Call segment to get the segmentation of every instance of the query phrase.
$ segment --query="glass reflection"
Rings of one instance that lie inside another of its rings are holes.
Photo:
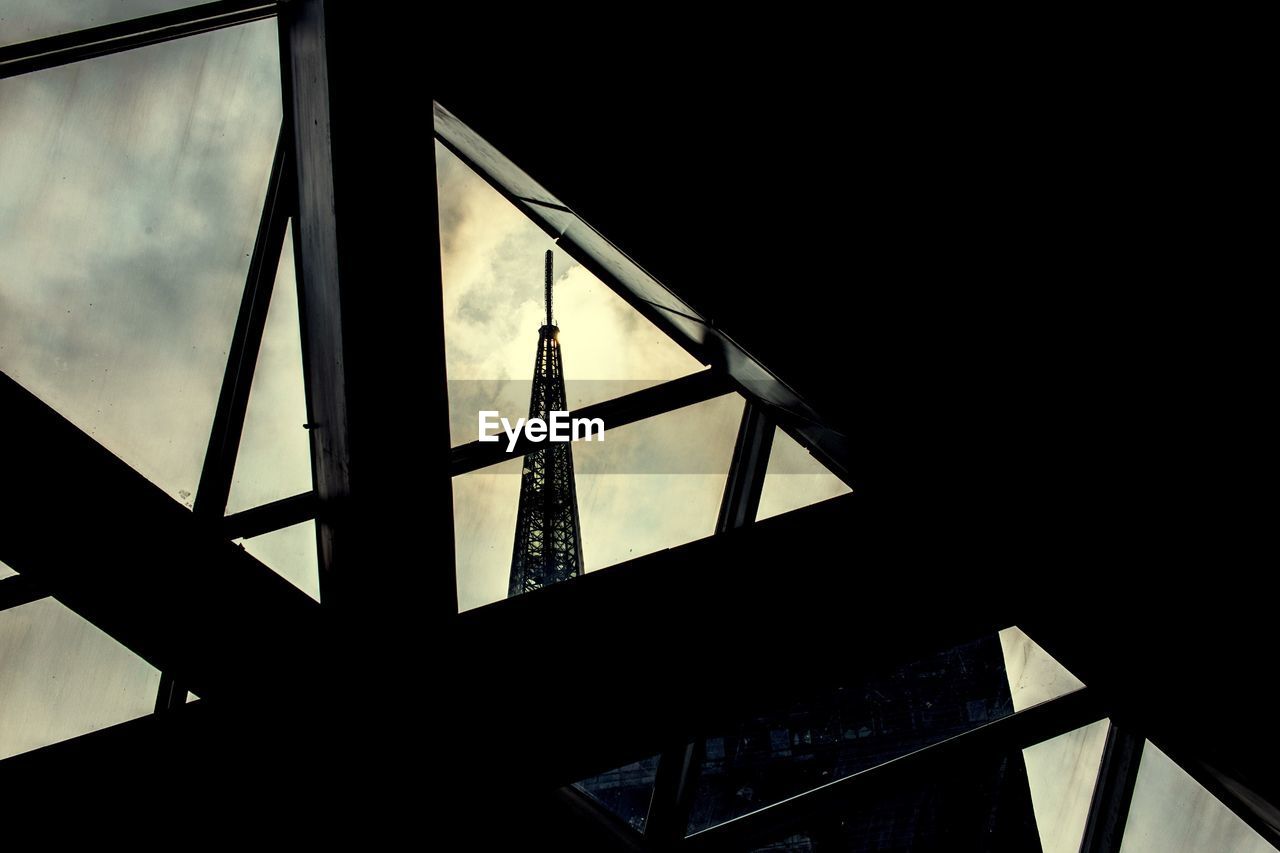
[[[618,816],[624,822],[642,834],[645,828],[659,760],[658,756],[653,756],[642,761],[632,763],[575,783],[578,788]]]
[[[704,757],[688,831],[696,832],[883,763],[1078,689],[1083,685],[1016,627],[919,660],[885,675],[861,679],[784,706],[759,709],[734,728],[705,739]],[[1041,780],[1048,771],[1044,759],[1036,766]],[[1038,760],[1052,754],[1052,749],[1038,754]]]
[[[840,812],[810,819],[783,837],[752,842],[753,853],[805,853],[852,850],[858,853],[904,853],[1007,850],[1028,851],[1037,849],[1036,831],[1020,756],[1016,755],[984,757],[937,778],[919,778],[904,786],[867,790]]]
[[[704,757],[688,831],[704,829],[863,770],[1014,713],[1002,652],[997,636],[991,635],[915,662],[879,676],[856,681],[788,705],[758,710],[737,725],[705,740]]]

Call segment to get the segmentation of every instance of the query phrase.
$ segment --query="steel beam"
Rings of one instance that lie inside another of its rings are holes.
[[[198,518],[219,521],[224,515],[233,476],[252,384],[267,318],[280,257],[295,194],[293,190],[293,167],[283,131],[277,144],[241,303],[237,318],[193,509]]]
[[[404,102],[384,103],[399,91],[387,86],[387,74],[410,57],[391,57],[377,67],[342,60],[385,32],[382,23],[353,7],[324,0],[297,0],[281,7],[281,51],[286,110],[296,156],[298,207],[294,228],[305,374],[316,499],[321,592],[325,605],[366,621],[369,630],[405,632],[391,644],[401,648],[413,626],[445,623],[457,616],[453,547],[447,395],[444,366],[443,313],[436,187],[431,147],[419,161],[420,144],[384,124]],[[427,570],[403,571],[405,554],[422,554],[424,518],[432,527]],[[410,214],[387,207],[388,189],[400,201],[411,194]],[[406,500],[405,483],[414,483],[414,500]],[[383,125],[385,136],[370,130]]]
[[[973,574],[941,573],[927,596],[919,593],[918,567],[944,560],[963,540],[940,532],[937,541],[910,536],[909,520],[892,519],[851,494],[604,570],[460,614],[451,642],[451,694],[457,701],[445,728],[477,732],[471,763],[482,768],[502,759],[515,773],[562,785],[659,752],[737,716],[756,703],[866,676],[1014,624],[1015,571],[992,560],[977,586]],[[512,653],[526,648],[533,635],[541,648],[572,649],[574,653],[533,666]],[[491,741],[477,734],[509,725],[512,708],[519,708],[521,726],[539,737]],[[742,642],[749,653],[716,654],[714,667],[699,665],[703,655],[725,647],[726,637]],[[858,542],[858,572],[849,571],[850,542]],[[498,679],[493,677],[495,662],[515,660]],[[652,630],[619,630],[617,626],[652,626]],[[618,664],[627,661],[644,662],[640,668]],[[856,606],[873,600],[875,608]]]
[[[307,521],[316,518],[316,499],[313,491],[279,500],[224,517],[221,523],[222,535],[228,539],[247,539]]]
[[[1142,737],[1127,729],[1119,726],[1112,720],[1109,726],[1080,849],[1081,853],[1119,853],[1145,741]]]
[[[0,48],[0,79],[33,72],[235,25],[271,17],[276,14],[277,3],[258,0],[222,0],[106,25],[84,29]]]
[[[769,460],[775,427],[766,407],[750,399],[745,405],[720,510],[717,532],[724,532],[751,524],[755,521]]]
[[[0,612],[36,601],[48,596],[48,592],[33,578],[23,575],[17,575],[0,580]]]
[[[288,5],[280,16],[282,76],[286,117],[296,159],[297,219],[294,226],[295,267],[298,277],[300,321],[314,484],[320,510],[317,525],[321,594],[328,603],[335,603],[330,594],[337,570],[343,528],[350,525],[351,461],[343,307],[340,287],[326,11],[324,0],[306,0]]]
[[[767,467],[775,427],[764,406],[749,398],[745,403],[720,509],[716,532],[722,534],[754,523]],[[645,835],[660,844],[673,845],[685,837],[705,743],[700,736],[662,751]]]
[[[703,755],[704,739],[697,737],[664,750],[660,755],[651,803],[645,827],[645,837],[663,850],[678,844],[686,836],[691,808]]]
[[[0,539],[0,559],[162,671],[172,671],[201,696],[248,697],[268,684],[277,687],[303,677],[307,662],[295,653],[299,642],[321,645],[318,608],[305,594],[194,518],[193,514],[8,377],[0,375],[0,445],[10,449],[0,503],[6,531]],[[67,500],[67,483],[76,483],[75,501]]]

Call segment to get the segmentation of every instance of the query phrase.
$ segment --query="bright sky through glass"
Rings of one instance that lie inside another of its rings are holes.
[[[116,23],[194,5],[202,0],[3,0],[0,4],[0,47],[101,25]]]
[[[439,195],[445,323],[446,364],[449,386],[452,443],[457,446],[477,439],[477,412],[482,408],[500,411],[513,421],[528,414],[529,389],[539,328],[544,322],[544,253],[556,247],[551,238],[439,143],[435,144]],[[555,248],[554,314],[563,348],[567,398],[571,409],[699,371],[703,366],[569,256]]]
[[[512,419],[526,416],[539,327],[544,321],[543,255],[554,241],[452,154],[437,143],[447,364],[453,445],[477,439],[477,411],[498,410]],[[712,534],[742,407],[741,397],[730,395],[606,433],[605,443],[574,445],[584,558],[588,571]],[[694,359],[576,262],[556,249],[554,311],[563,350],[569,408],[614,397],[703,369]],[[460,609],[467,609],[506,597],[522,464],[516,460],[453,479]]]
[[[0,80],[0,368],[175,498],[190,505],[198,480],[281,121],[277,27],[269,20]]]
[[[50,597],[0,612],[0,759],[150,713],[154,707],[160,673],[102,631]]]

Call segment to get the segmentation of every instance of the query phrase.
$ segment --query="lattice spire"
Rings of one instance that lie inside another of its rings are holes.
[[[582,574],[583,563],[571,443],[548,441],[525,456],[509,584],[509,597]],[[567,411],[561,352],[552,310],[553,255],[547,251],[545,265],[546,324],[540,328],[528,418],[548,419],[552,411]]]

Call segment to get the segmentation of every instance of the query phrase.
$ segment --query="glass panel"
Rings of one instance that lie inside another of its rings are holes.
[[[756,519],[761,520],[851,492],[851,488],[828,470],[801,445],[780,429],[775,429]]]
[[[751,853],[815,853],[817,849],[809,835],[800,833],[791,835],[783,839],[752,849]]]
[[[578,788],[589,795],[618,816],[626,823],[639,832],[644,831],[653,790],[659,756],[653,757],[621,767],[575,783]]]
[[[574,443],[577,485],[586,569],[590,571],[713,535],[745,401],[738,394],[729,394],[605,432],[604,442]]]
[[[278,269],[252,385],[227,508],[229,514],[312,490],[309,438],[305,429],[306,407],[297,294],[291,231],[287,231]]]
[[[527,416],[536,347],[545,318],[544,254],[549,248],[555,251],[554,315],[564,353],[565,394],[570,409],[611,398],[700,370],[703,366],[569,256],[556,249],[551,238],[439,143],[435,144],[440,212],[447,376],[449,380],[451,441],[454,446],[476,441],[479,410],[495,410],[512,419]]]
[[[0,612],[0,759],[144,715],[154,711],[160,673],[102,631],[50,597]]]
[[[1078,853],[1085,826],[1109,727],[1109,721],[1103,720],[1024,749],[1023,755],[1043,853]]]
[[[1251,828],[1149,741],[1144,746],[1130,809],[1121,845],[1121,853],[1197,853],[1210,850],[1237,853],[1274,853],[1274,848]]]
[[[1009,680],[1009,684],[1015,711],[1019,711],[1083,688],[1084,684],[1017,627],[1002,630],[999,635]]]
[[[812,818],[780,838],[747,841],[753,851],[804,853],[835,851],[857,851],[861,853],[887,853],[1009,850],[1037,850],[1036,830],[1021,760],[1016,756],[977,757],[973,762],[936,778],[918,778],[905,787],[895,785],[885,789],[863,788],[857,799],[838,812]]]
[[[576,487],[585,571],[591,571],[713,534],[744,402],[738,394],[730,394],[604,432],[605,441],[573,442]],[[456,560],[460,611],[507,597],[521,484],[522,460],[516,459],[453,478]]]
[[[0,6],[0,47],[122,21],[194,5],[200,0],[8,0]]]
[[[0,81],[0,270],[0,368],[169,493],[189,504],[196,488],[281,121],[276,24],[262,21]]]
[[[522,459],[514,459],[452,478],[454,517],[456,577],[460,612],[507,598],[521,481]]]
[[[0,579],[16,575],[18,573],[7,565],[0,561]]]
[[[992,635],[921,660],[884,675],[858,680],[784,706],[760,709],[737,726],[706,739],[703,764],[689,824],[690,832],[707,828],[972,729],[1014,712],[999,639]]]
[[[248,552],[316,601],[320,600],[315,522],[310,520],[248,539],[236,540]]]

